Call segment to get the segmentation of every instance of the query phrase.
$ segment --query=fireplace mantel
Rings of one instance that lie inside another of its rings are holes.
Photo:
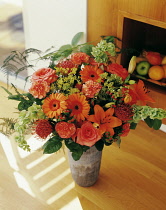
[[[162,42],[158,50],[160,50],[165,56],[166,54],[166,4],[166,0],[161,1],[155,0],[138,0],[109,0],[105,1],[99,0],[92,0],[88,2],[88,41],[99,40],[101,35],[112,35],[116,36],[123,41],[116,44],[121,47],[127,47],[127,44],[136,46],[140,45],[140,43],[131,43],[130,39],[127,34],[129,30],[130,32],[134,33],[132,30],[132,20],[140,23],[149,25],[149,29],[153,28],[154,35],[158,29],[161,28],[160,35],[158,41]],[[153,83],[145,82],[146,85],[150,91],[150,95],[155,99],[156,103],[154,104],[147,104],[153,107],[158,107],[166,109],[166,87],[162,87]],[[126,57],[122,55],[118,58],[118,62],[122,64],[126,67],[131,57]],[[156,35],[153,37],[150,36],[150,41],[148,40],[146,44],[147,46],[155,40]],[[129,22],[129,25],[124,27],[124,22]],[[166,119],[164,119],[162,123],[166,124]],[[154,48],[159,46],[158,42],[156,42],[156,46]],[[137,37],[136,42],[140,39]],[[128,47],[134,47],[130,46]]]

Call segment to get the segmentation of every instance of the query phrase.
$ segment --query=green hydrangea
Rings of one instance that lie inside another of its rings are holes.
[[[15,131],[19,134],[16,136],[15,135],[15,140],[18,142],[19,146],[25,150],[30,151],[29,145],[27,143],[25,139],[25,134],[29,134],[31,132],[30,129],[33,122],[39,119],[43,119],[45,118],[45,114],[44,114],[41,106],[34,103],[33,105],[29,107],[27,111],[26,110],[22,110],[19,114],[18,120],[14,127]]]
[[[96,61],[100,63],[106,63],[109,59],[109,58],[108,54],[112,56],[115,56],[116,55],[115,46],[112,42],[107,43],[107,41],[105,40],[101,40],[97,45],[96,47],[92,47],[92,53],[91,53],[95,58]]]
[[[160,108],[154,108],[147,106],[143,106],[133,105],[134,114],[133,118],[133,122],[137,123],[141,120],[146,119],[148,116],[151,119],[156,119],[163,120],[161,119],[166,118],[166,110],[164,110]]]

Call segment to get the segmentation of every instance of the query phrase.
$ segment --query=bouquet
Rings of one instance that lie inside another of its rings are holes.
[[[88,43],[77,45],[82,35],[81,31],[73,37],[71,44],[62,46],[59,50],[41,55],[41,52],[35,49],[29,49],[21,53],[14,51],[4,62],[4,67],[6,67],[14,61],[23,63],[25,67],[17,68],[16,74],[21,70],[32,67],[27,60],[29,53],[37,53],[39,56],[38,60],[48,60],[49,64],[34,71],[30,78],[31,86],[28,93],[20,93],[14,85],[17,95],[14,95],[4,88],[9,94],[9,99],[20,101],[18,105],[18,118],[13,122],[8,123],[16,134],[15,139],[19,146],[25,150],[30,151],[30,147],[24,137],[28,134],[33,134],[36,140],[42,139],[44,143],[42,147],[44,153],[52,153],[57,152],[64,144],[72,153],[73,160],[79,160],[83,153],[94,145],[100,152],[104,146],[108,146],[115,142],[120,145],[121,141],[121,137],[126,137],[131,129],[135,129],[137,124],[140,120],[144,120],[149,126],[155,129],[159,129],[162,123],[161,119],[166,118],[166,110],[158,108],[152,108],[146,105],[147,102],[155,103],[152,98],[148,96],[148,91],[142,80],[132,80],[129,73],[122,65],[116,63],[116,58],[121,51],[116,45],[117,38],[112,36],[102,37],[101,41],[95,45]]]

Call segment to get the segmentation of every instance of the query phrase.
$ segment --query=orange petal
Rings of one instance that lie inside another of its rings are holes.
[[[95,117],[98,122],[102,121],[100,120],[103,119],[105,117],[105,113],[102,107],[98,105],[95,105],[94,107]]]

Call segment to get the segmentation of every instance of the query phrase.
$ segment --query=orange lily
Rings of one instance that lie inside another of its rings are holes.
[[[94,108],[94,113],[95,113],[94,115],[90,115],[88,118],[89,121],[94,122],[94,126],[96,125],[98,128],[100,133],[102,134],[106,132],[110,132],[111,135],[114,135],[114,130],[113,128],[121,125],[122,123],[122,121],[116,117],[112,116],[114,112],[114,109],[112,108],[107,109],[109,110],[104,111],[102,107],[98,105],[95,105]]]
[[[141,80],[139,80],[138,83],[133,85],[133,89],[132,87],[134,93],[135,93],[137,100],[141,102],[141,105],[146,105],[146,102],[150,102],[152,103],[156,102],[149,96],[148,97],[147,90],[144,85],[144,82]]]

